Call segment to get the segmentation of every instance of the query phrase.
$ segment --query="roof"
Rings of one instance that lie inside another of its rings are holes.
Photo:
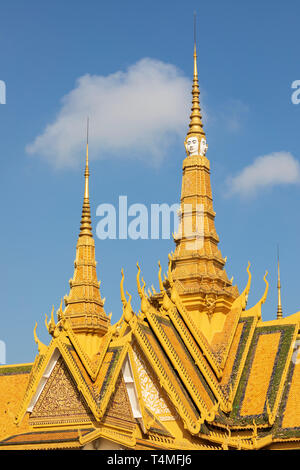
[[[262,299],[249,310],[243,309],[245,290],[235,302],[222,330],[209,342],[197,328],[182,302],[174,284],[170,283],[162,293],[151,297],[138,287],[141,298],[141,312],[136,316],[125,298],[122,318],[103,338],[97,355],[91,358],[86,354],[67,320],[58,325],[57,333],[48,347],[41,348],[34,364],[0,367],[0,385],[9,393],[9,386],[14,389],[15,401],[11,412],[16,414],[17,404],[22,402],[17,414],[18,424],[26,423],[25,432],[14,432],[16,428],[11,428],[12,437],[3,439],[0,445],[31,445],[26,439],[32,439],[32,445],[37,445],[37,439],[52,438],[62,445],[63,437],[53,431],[51,435],[27,432],[48,423],[51,427],[66,424],[92,426],[89,436],[82,443],[98,436],[110,436],[110,425],[117,425],[123,434],[117,441],[128,447],[148,442],[150,434],[164,440],[167,447],[175,445],[172,422],[182,422],[193,440],[204,445],[224,445],[224,440],[232,447],[250,448],[269,445],[273,442],[300,439],[300,406],[295,405],[300,386],[300,365],[293,360],[299,325],[295,318],[262,322],[261,315]],[[130,363],[131,373],[139,403],[138,419],[133,414],[124,366],[127,359]],[[52,389],[61,407],[54,400],[53,413],[49,407]],[[244,431],[248,437],[239,438],[228,435],[232,432]],[[62,388],[71,405],[66,406],[59,394]],[[69,434],[69,443],[79,440]],[[45,416],[42,411],[45,402],[47,406]],[[120,400],[124,406],[117,412]],[[29,421],[27,410],[31,410]]]
[[[17,449],[23,449],[26,447],[27,449],[36,450],[43,448],[52,449],[58,449],[77,448],[81,447],[80,436],[84,436],[94,429],[67,429],[69,430],[41,431],[35,431],[13,435],[0,442],[0,448],[8,450],[12,448]]]
[[[28,429],[27,419],[23,421],[21,428],[18,428],[14,422],[14,418],[17,412],[25,392],[32,366],[32,364],[21,364],[19,365],[10,365],[0,366],[0,394],[1,398],[0,403],[0,440],[6,436],[15,432],[19,432],[22,430]]]

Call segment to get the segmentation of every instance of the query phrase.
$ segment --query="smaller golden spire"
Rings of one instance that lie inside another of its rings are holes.
[[[199,137],[205,137],[205,133],[203,129],[201,110],[200,106],[199,97],[200,94],[198,80],[197,60],[196,43],[196,15],[194,12],[194,72],[193,76],[192,97],[192,108],[190,118],[189,131],[188,129],[187,138],[191,135],[195,135]]]
[[[63,315],[64,319],[69,320],[73,330],[84,337],[88,334],[95,335],[99,337],[103,336],[107,331],[110,323],[110,319],[106,314],[104,308],[104,301],[106,300],[101,298],[100,289],[100,283],[97,278],[95,252],[95,245],[92,230],[89,195],[89,177],[88,144],[89,120],[87,121],[86,163],[84,172],[85,182],[84,195],[80,231],[76,248],[76,257],[74,265],[75,268],[73,277],[70,281],[70,293],[65,298],[66,310],[58,316]],[[85,343],[87,350],[95,346],[92,338],[90,343]]]
[[[88,145],[89,123],[89,118],[87,118],[87,132],[86,155],[86,162],[84,175],[85,179],[85,183],[84,198],[82,212],[80,231],[79,235],[80,237],[85,235],[92,237],[92,233],[91,218],[90,212],[89,189],[89,177],[90,173],[89,172],[88,149]]]
[[[279,247],[277,247],[277,254],[278,280],[277,284],[278,296],[277,316],[277,319],[282,319],[283,315],[282,311],[281,294],[281,287],[280,276],[280,272],[279,253]]]

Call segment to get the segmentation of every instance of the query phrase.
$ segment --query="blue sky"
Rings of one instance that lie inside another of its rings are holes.
[[[160,82],[152,106],[153,115],[141,116],[137,133],[133,132],[126,112],[123,120],[122,104],[115,101],[120,81],[128,79],[130,71],[142,71],[145,64],[159,74],[159,80],[171,76],[170,93],[181,89],[192,78],[193,28],[193,11],[197,12],[198,69],[212,177],[216,223],[222,254],[228,257],[226,268],[229,277],[233,276],[241,291],[246,282],[246,267],[249,259],[253,276],[249,307],[260,298],[264,289],[263,274],[268,269],[270,285],[269,296],[263,308],[263,319],[268,320],[276,316],[276,246],[280,245],[283,309],[286,315],[300,310],[298,266],[300,262],[299,234],[300,224],[299,206],[300,194],[299,173],[300,147],[299,140],[300,106],[291,103],[292,82],[300,78],[298,54],[300,4],[296,0],[285,2],[262,0],[164,1],[56,1],[12,1],[1,2],[0,27],[1,56],[0,77],[7,86],[6,105],[0,105],[1,215],[0,250],[1,320],[0,339],[6,343],[8,363],[31,362],[37,351],[33,336],[34,324],[38,322],[38,337],[47,344],[49,340],[43,319],[69,290],[68,280],[72,277],[83,195],[84,123],[82,129],[82,150],[78,136],[73,161],[72,146],[65,164],[57,164],[58,146],[56,138],[45,139],[29,154],[28,147],[45,134],[46,127],[56,122],[69,96],[68,113],[74,113],[74,102],[70,92],[78,87],[78,78],[89,75],[110,88],[111,109],[118,116],[96,114],[103,124],[97,128],[98,120],[91,118],[90,156],[91,160],[91,203],[94,230],[97,224],[96,209],[100,203],[116,203],[119,195],[127,195],[129,203],[179,203],[181,184],[181,165],[185,154],[183,143],[188,123],[188,112],[172,112],[170,129],[161,117]],[[171,240],[100,240],[95,237],[101,292],[106,298],[106,309],[115,321],[122,315],[119,292],[120,272],[124,266],[126,289],[136,297],[132,304],[138,308],[135,280],[138,259],[147,285],[157,285],[157,262],[160,258],[165,271],[168,253],[175,248]],[[282,165],[268,184],[268,171],[274,169],[271,159],[254,164],[257,158],[276,154],[282,157]],[[252,171],[252,192],[244,193],[238,183],[248,178]],[[59,126],[61,143],[71,143],[72,132]],[[151,101],[153,90],[147,80],[142,82]],[[157,156],[157,148],[164,148],[163,154]],[[136,133],[146,138],[134,140]]]

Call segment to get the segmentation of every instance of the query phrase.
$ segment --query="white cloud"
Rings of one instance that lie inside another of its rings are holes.
[[[228,187],[228,195],[238,194],[244,197],[255,196],[259,190],[281,184],[293,184],[300,183],[300,163],[291,153],[282,151],[284,152],[277,152],[258,157],[252,164],[246,167],[237,175],[228,179],[227,183]]]
[[[179,137],[183,139],[188,126],[191,103],[191,82],[173,65],[149,58],[145,58],[130,67],[124,72],[120,71],[107,76],[85,75],[78,79],[75,88],[62,98],[61,107],[55,120],[25,148],[29,154],[35,154],[48,160],[58,168],[76,165],[83,160],[86,118],[90,117],[90,150],[91,158],[128,158],[143,159],[155,165],[159,164],[167,153],[172,143]]]
[[[240,100],[236,99],[231,99],[226,103],[227,109],[227,114],[223,113],[223,119],[226,125],[228,131],[235,133],[240,131],[244,124],[246,117],[249,112],[249,107],[244,103]]]
[[[239,99],[228,99],[218,107],[220,108],[215,111],[215,120],[219,127],[222,127],[226,131],[230,133],[237,133],[241,131],[245,124],[246,119],[249,113],[249,107],[243,102]]]

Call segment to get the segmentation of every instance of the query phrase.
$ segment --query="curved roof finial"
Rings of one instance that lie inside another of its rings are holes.
[[[161,265],[159,260],[158,262],[159,269],[158,273],[158,277],[159,281],[160,292],[162,293],[164,292],[164,288],[161,275],[162,271]]]
[[[268,291],[269,287],[269,282],[267,280],[268,271],[266,271],[263,280],[264,278],[264,281],[266,285],[265,290],[263,296],[260,301],[261,306],[263,304],[264,304],[267,298]]]
[[[121,300],[124,308],[127,304],[127,300],[125,296],[124,287],[124,271],[122,267],[121,271],[122,279],[121,277],[120,288]]]

